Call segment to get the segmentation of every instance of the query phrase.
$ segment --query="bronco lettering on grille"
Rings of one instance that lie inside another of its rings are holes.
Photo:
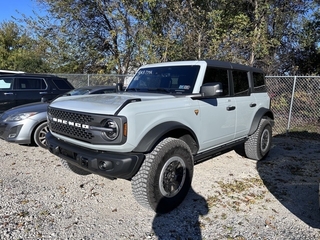
[[[88,125],[74,122],[61,119],[56,118],[52,118],[53,121],[59,123],[61,123],[67,125],[76,127],[85,129],[89,129],[91,127]]]

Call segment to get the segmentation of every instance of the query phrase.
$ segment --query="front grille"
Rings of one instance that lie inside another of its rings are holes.
[[[66,137],[78,140],[92,144],[101,145],[109,144],[110,145],[117,145],[125,143],[126,139],[123,135],[123,131],[121,127],[127,122],[126,117],[122,116],[104,115],[87,113],[72,111],[65,109],[59,109],[49,106],[47,111],[48,115],[48,125],[52,133],[57,133]],[[107,139],[105,135],[107,128],[107,123],[110,119],[114,120],[120,128],[119,129],[119,137],[114,140]]]
[[[48,111],[49,121],[49,126],[51,131],[77,139],[82,141],[91,142],[95,136],[90,129],[82,127],[87,125],[94,126],[100,126],[100,120],[101,116],[98,118],[90,114],[86,114],[74,112],[63,110],[54,109],[49,107]],[[75,123],[76,126],[68,124],[70,123]],[[60,121],[53,121],[54,118]],[[64,123],[61,122],[64,121]]]

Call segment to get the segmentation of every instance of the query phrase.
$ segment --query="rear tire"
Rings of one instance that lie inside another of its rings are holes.
[[[35,144],[40,147],[45,148],[47,148],[47,144],[45,135],[46,135],[47,132],[49,132],[49,128],[48,127],[47,122],[44,122],[37,126],[37,127],[34,132],[33,139]]]
[[[245,142],[244,147],[246,156],[251,159],[256,160],[260,160],[267,156],[269,152],[271,147],[272,137],[272,128],[271,123],[269,118],[262,118],[259,124],[258,128],[254,134],[250,135],[247,141]]]
[[[177,207],[185,198],[190,188],[193,175],[193,157],[189,147],[184,141],[172,138],[168,138],[160,142],[151,153],[147,154],[145,159],[137,174],[132,179],[132,189],[135,199],[142,205],[158,213],[166,213]]]
[[[91,174],[91,173],[80,168],[68,163],[67,161],[61,158],[62,159],[60,159],[63,166],[67,169],[79,175],[87,175]]]

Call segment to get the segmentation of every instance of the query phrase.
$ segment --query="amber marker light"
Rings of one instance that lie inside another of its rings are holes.
[[[124,123],[123,126],[123,134],[126,138],[127,136],[127,123]]]

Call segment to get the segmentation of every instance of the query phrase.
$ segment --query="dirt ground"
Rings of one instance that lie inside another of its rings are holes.
[[[130,182],[125,180],[112,181],[95,175],[79,176],[61,166],[60,160],[46,150],[37,147],[17,145],[0,140],[0,239],[240,239],[320,239],[319,183],[320,179],[320,142],[295,138],[275,137],[269,156],[264,160],[258,162],[247,159],[231,151],[195,166],[192,188],[185,200],[178,208],[167,214],[159,215],[140,206],[132,196]]]

